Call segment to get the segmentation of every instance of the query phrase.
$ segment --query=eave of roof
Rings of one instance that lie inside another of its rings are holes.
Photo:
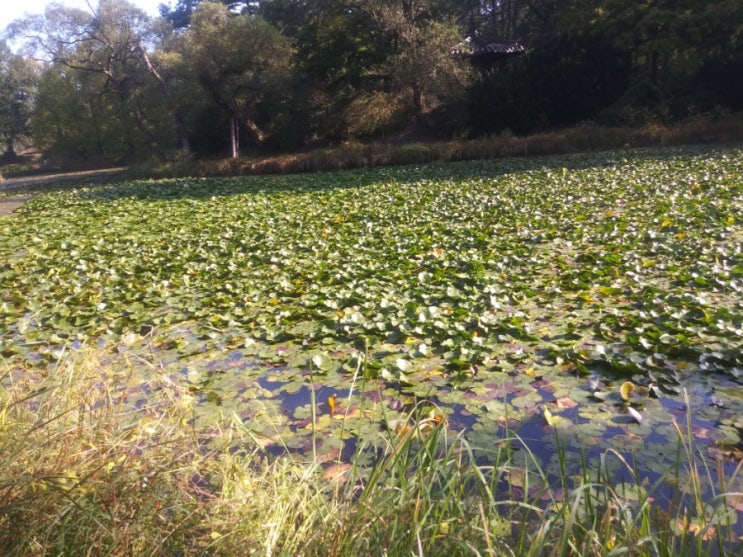
[[[525,52],[524,46],[517,41],[492,39],[476,35],[467,38],[452,48],[451,54],[457,57],[476,59],[492,59],[505,58],[522,54]]]

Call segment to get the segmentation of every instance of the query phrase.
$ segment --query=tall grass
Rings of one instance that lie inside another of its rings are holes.
[[[360,440],[352,461],[322,462],[310,455],[269,457],[255,440],[251,426],[233,415],[196,429],[191,394],[155,369],[123,358],[116,364],[102,364],[102,349],[84,349],[64,357],[54,369],[43,371],[3,366],[0,370],[0,546],[7,555],[540,555],[737,555],[741,547],[732,540],[735,513],[726,512],[726,478],[707,466],[695,446],[689,423],[678,427],[680,448],[678,466],[662,481],[686,477],[673,498],[662,505],[653,497],[658,485],[645,485],[634,465],[618,452],[606,451],[598,465],[585,462],[576,479],[565,467],[557,480],[550,478],[515,432],[507,431],[489,447],[472,447],[462,434],[450,432],[441,411],[431,404],[419,405],[390,426],[379,443],[367,448]],[[611,471],[617,462],[628,471],[631,481],[617,484]],[[702,484],[717,485],[710,499]]]

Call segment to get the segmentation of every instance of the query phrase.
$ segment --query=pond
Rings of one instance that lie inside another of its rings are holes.
[[[200,403],[194,420],[201,425],[226,414],[237,416],[272,453],[313,451],[331,458],[381,446],[415,407],[428,407],[454,432],[462,432],[484,463],[507,437],[549,475],[558,476],[601,458],[616,458],[618,480],[626,462],[651,485],[671,469],[684,482],[680,441],[694,440],[710,469],[732,477],[741,459],[743,355],[743,151],[735,147],[709,147],[378,169],[298,176],[140,181],[52,193],[32,199],[17,215],[0,221],[0,353],[8,361],[35,367],[52,364],[60,347],[93,341],[120,347],[112,356],[138,358],[145,367],[184,385]],[[727,498],[726,508],[741,511],[741,501]]]

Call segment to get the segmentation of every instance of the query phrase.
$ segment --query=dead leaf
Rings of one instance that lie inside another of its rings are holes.
[[[573,408],[579,404],[567,396],[556,399],[557,408],[564,409],[568,409]]]
[[[347,463],[336,463],[327,467],[324,472],[323,476],[326,481],[330,483],[342,483],[347,480],[346,476],[351,467],[351,465]]]
[[[558,417],[552,415],[552,413],[545,407],[543,407],[543,414],[546,424],[550,426],[554,426],[558,423],[559,419]]]

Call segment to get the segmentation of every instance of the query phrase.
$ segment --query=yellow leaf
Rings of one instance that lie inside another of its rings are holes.
[[[665,228],[671,225],[672,223],[673,222],[668,219],[664,219],[661,224],[661,228]]]
[[[547,425],[553,426],[557,424],[558,420],[558,418],[552,415],[552,414],[545,406],[543,409],[543,414]]]
[[[334,395],[329,395],[327,399],[327,404],[330,410],[330,414],[332,415],[335,413],[336,405],[336,396]]]
[[[627,381],[621,385],[620,389],[620,393],[623,400],[628,401],[632,395],[632,394],[635,389],[634,383]]]
[[[222,537],[221,533],[214,531],[213,530],[210,534],[211,539],[215,539],[214,540],[219,538]]]

